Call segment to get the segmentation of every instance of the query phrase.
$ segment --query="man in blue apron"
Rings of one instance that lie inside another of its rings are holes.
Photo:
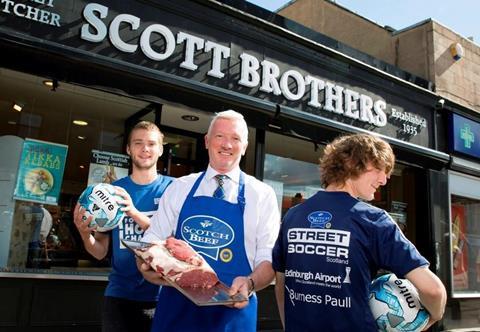
[[[205,258],[218,275],[220,280],[231,287],[232,293],[239,292],[246,296],[269,285],[275,275],[271,265],[271,252],[278,233],[280,217],[275,193],[271,187],[241,171],[239,167],[240,159],[245,153],[248,142],[248,128],[243,116],[235,111],[230,110],[217,114],[212,121],[205,137],[205,144],[209,154],[209,165],[206,171],[179,178],[168,188],[160,201],[158,210],[151,219],[151,226],[145,234],[143,241],[148,242],[163,240],[172,234],[188,243]],[[216,306],[198,307],[171,286],[162,288],[151,331],[256,331],[257,300],[255,295],[251,296],[248,301],[237,303],[233,306]],[[162,284],[161,276],[143,264],[141,270],[147,280],[155,283]]]

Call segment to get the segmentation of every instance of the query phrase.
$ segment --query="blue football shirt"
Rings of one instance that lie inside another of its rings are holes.
[[[292,208],[285,215],[278,238],[273,251],[273,266],[276,271],[285,273],[285,319],[286,331],[377,331],[368,303],[369,285],[377,270],[381,268],[391,271],[401,278],[415,268],[428,264],[409,240],[405,238],[398,227],[385,211],[351,197],[348,193],[320,191],[303,203]]]
[[[108,296],[117,297],[140,301],[156,301],[158,298],[159,286],[152,284],[145,280],[137,268],[135,258],[132,252],[121,244],[120,239],[128,240],[141,241],[144,232],[140,227],[132,218],[125,216],[121,223],[111,231],[112,265],[112,270],[109,276],[109,281],[104,295]],[[159,175],[155,181],[146,185],[140,185],[133,182],[129,177],[125,177],[116,181],[112,185],[124,188],[130,195],[133,203],[138,210],[148,216],[151,217],[158,207],[158,202],[163,193],[168,185],[172,182],[173,178],[165,176]]]

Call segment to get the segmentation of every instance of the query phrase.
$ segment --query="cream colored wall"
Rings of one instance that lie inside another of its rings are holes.
[[[435,63],[434,81],[436,85],[436,89],[439,94],[462,105],[480,112],[480,47],[474,43],[464,38],[438,23],[434,22],[433,27],[434,49],[433,56]],[[452,43],[460,43],[464,51],[464,57],[456,62],[452,57],[449,48]]]
[[[394,42],[396,50],[396,62],[392,64],[410,73],[433,82],[433,63],[430,59],[429,55],[433,51],[432,21],[428,21],[414,28],[413,28],[394,35],[391,37]]]
[[[394,63],[394,51],[393,42],[388,31],[357,15],[351,12],[347,11],[328,1],[320,0],[297,0],[287,7],[279,11],[279,14],[339,41],[356,49],[373,56],[388,63]]]

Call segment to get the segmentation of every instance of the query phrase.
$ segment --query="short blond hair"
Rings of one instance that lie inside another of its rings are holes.
[[[142,129],[150,131],[155,131],[159,133],[159,143],[162,144],[163,142],[164,135],[160,130],[157,125],[149,121],[140,121],[132,128],[128,135],[127,141],[127,145],[130,145],[131,141],[132,134],[135,130],[139,130]]]

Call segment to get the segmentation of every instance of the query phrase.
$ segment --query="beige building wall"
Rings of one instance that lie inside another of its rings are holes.
[[[433,27],[434,49],[432,56],[435,64],[434,79],[437,93],[449,99],[474,110],[480,112],[480,47],[474,43],[436,22],[433,22]],[[450,46],[455,43],[459,43],[462,47],[464,51],[464,57],[455,62],[450,52]]]
[[[300,23],[303,25],[339,41],[356,49],[373,56],[388,63],[393,63],[394,55],[394,49],[392,45],[391,35],[388,31],[372,22],[329,1],[321,0],[296,0],[279,11],[278,14]]]
[[[411,29],[408,29],[393,33],[391,37],[393,41],[395,49],[395,63],[392,64],[408,72],[425,79],[434,82],[432,75],[433,71],[433,63],[430,59],[429,54],[432,54],[433,48],[432,20],[427,20]]]
[[[434,83],[438,94],[452,101],[480,112],[480,46],[466,39],[439,23],[429,19],[402,30],[392,31],[350,11],[328,0],[297,0],[291,2],[277,13],[350,46],[356,49]],[[455,61],[452,56],[449,49],[452,43],[460,43],[465,51],[462,59]]]

